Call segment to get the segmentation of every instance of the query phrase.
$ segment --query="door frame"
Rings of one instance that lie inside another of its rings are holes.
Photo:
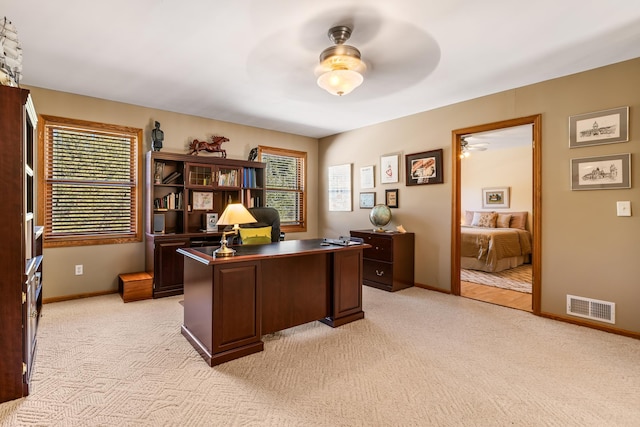
[[[541,206],[542,183],[541,174],[542,167],[541,160],[541,114],[529,116],[474,126],[452,131],[452,196],[451,263],[451,294],[459,296],[461,292],[460,273],[461,233],[460,229],[461,219],[461,139],[465,135],[530,124],[532,125],[532,169],[533,173],[532,182],[532,241],[532,312],[540,316],[541,306]]]

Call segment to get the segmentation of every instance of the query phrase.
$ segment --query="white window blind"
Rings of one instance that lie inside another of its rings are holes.
[[[306,153],[297,151],[280,149],[269,147],[259,147],[261,161],[266,163],[266,182],[265,186],[266,194],[266,205],[278,209],[280,216],[281,226],[284,231],[306,231],[305,181],[306,177],[305,167],[306,159]]]
[[[68,119],[45,118],[44,133],[45,216],[45,242],[73,242],[79,244],[118,243],[141,239],[139,227],[138,149],[141,130],[123,127],[75,121]]]

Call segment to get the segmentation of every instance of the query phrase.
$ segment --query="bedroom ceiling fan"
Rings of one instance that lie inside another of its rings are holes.
[[[361,59],[360,51],[356,48],[344,43],[351,37],[352,28],[343,25],[330,28],[327,34],[334,45],[324,49],[319,58],[320,63],[316,70],[317,80],[318,86],[330,93],[337,96],[342,96],[348,94],[361,85],[364,80],[363,75],[367,68],[365,63]]]
[[[469,142],[468,137],[461,137],[461,149],[460,158],[462,159],[470,156],[471,151],[487,151],[489,143],[485,142],[473,143]]]

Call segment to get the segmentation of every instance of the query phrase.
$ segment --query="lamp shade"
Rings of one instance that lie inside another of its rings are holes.
[[[317,85],[332,94],[338,96],[346,95],[362,84],[363,80],[363,76],[359,72],[347,69],[335,69],[320,75],[317,80]]]
[[[240,203],[232,203],[227,206],[217,222],[218,225],[231,225],[253,223],[258,222],[245,207],[245,206]]]

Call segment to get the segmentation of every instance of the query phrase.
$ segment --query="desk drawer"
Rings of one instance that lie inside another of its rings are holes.
[[[364,249],[363,256],[366,260],[366,258],[384,261],[389,262],[393,262],[393,241],[388,238],[365,236],[364,239],[364,243],[371,245],[371,248]]]
[[[393,264],[391,263],[382,262],[368,259],[364,259],[363,264],[363,279],[367,281],[374,281],[391,287],[393,283]]]

